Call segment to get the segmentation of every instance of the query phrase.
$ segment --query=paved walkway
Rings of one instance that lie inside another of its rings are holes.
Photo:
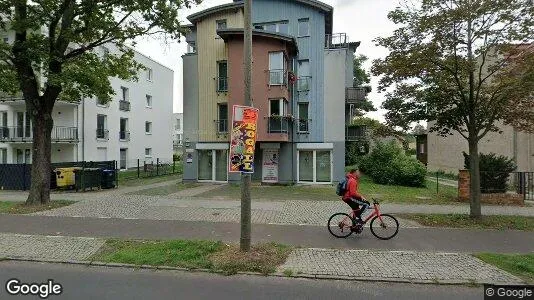
[[[283,274],[287,270],[291,270],[295,276],[319,278],[347,279],[404,282],[449,283],[490,283],[494,284],[511,283],[521,283],[520,279],[506,272],[485,263],[467,254],[400,251],[347,250],[308,248],[300,248],[293,251],[286,262],[278,268],[278,272]],[[15,259],[22,259],[63,262],[80,262],[87,261],[104,243],[103,239],[72,237],[44,236],[9,234],[0,234],[0,257]]]
[[[485,263],[474,257],[466,254],[400,251],[343,250],[308,248],[306,249],[297,249],[292,252],[286,263],[278,268],[279,273],[289,269],[295,274],[320,278],[325,276],[330,278],[334,276],[344,279],[380,280],[389,281],[443,283],[486,283],[490,284],[501,283],[521,283],[520,279],[504,271]]]

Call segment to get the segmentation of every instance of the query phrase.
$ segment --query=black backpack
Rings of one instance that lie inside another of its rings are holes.
[[[347,190],[348,179],[346,177],[339,181],[339,182],[336,188],[336,194],[339,196],[344,196]]]

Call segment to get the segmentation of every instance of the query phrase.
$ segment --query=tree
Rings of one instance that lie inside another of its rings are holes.
[[[370,79],[370,73],[363,68],[363,64],[369,59],[364,55],[355,55],[353,62],[353,87],[361,87],[366,89],[367,93],[371,92]],[[365,101],[360,101],[354,105],[354,116],[358,117],[363,116],[365,112],[376,111],[376,109],[371,101],[366,97]]]
[[[421,0],[416,3],[408,1],[388,14],[389,19],[400,26],[391,36],[376,39],[377,44],[390,50],[387,58],[375,60],[372,70],[373,75],[383,75],[380,81],[380,91],[393,86],[393,91],[388,92],[383,107],[388,110],[386,117],[389,124],[407,128],[411,122],[428,119],[430,131],[445,136],[455,132],[465,138],[469,147],[471,180],[470,217],[477,218],[481,216],[480,198],[479,141],[489,132],[498,132],[500,124],[510,125],[517,129],[530,130],[534,129],[534,101],[531,94],[534,89],[534,47],[530,43],[534,34],[534,6],[532,0]]]
[[[144,67],[133,60],[133,52],[126,43],[138,37],[163,33],[168,37],[177,39],[185,32],[178,20],[178,13],[180,8],[202,0],[163,1],[159,0],[104,1],[76,0],[0,0],[0,10],[2,14],[0,30],[5,31],[11,30],[15,32],[15,40],[12,46],[0,41],[0,92],[15,94],[21,91],[25,101],[28,115],[32,121],[33,141],[32,183],[27,203],[32,204],[46,203],[50,201],[51,135],[53,124],[52,111],[57,100],[72,101],[95,96],[102,102],[111,101],[111,97],[114,93],[108,78],[115,76],[122,79],[136,79],[136,73]],[[94,49],[107,43],[113,43],[120,50],[121,54],[112,54],[98,55]]]

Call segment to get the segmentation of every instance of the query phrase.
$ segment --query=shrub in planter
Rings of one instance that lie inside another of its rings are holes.
[[[484,154],[480,152],[480,169],[481,191],[483,193],[505,193],[507,190],[507,185],[510,173],[515,171],[517,167],[513,159],[503,156],[498,156],[494,153]],[[470,157],[467,153],[463,152],[464,158],[464,167],[469,170]]]

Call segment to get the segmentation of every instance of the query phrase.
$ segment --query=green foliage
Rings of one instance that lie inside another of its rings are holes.
[[[345,163],[347,165],[353,165],[358,166],[361,158],[369,152],[369,143],[367,142],[346,142]]]
[[[403,149],[393,142],[387,143],[378,142],[375,147],[369,155],[361,159],[359,167],[365,174],[370,176],[374,182],[379,184],[398,185],[414,187],[424,187],[426,184],[426,169],[420,162],[413,158],[406,156]]]
[[[480,163],[481,185],[481,193],[505,193],[507,190],[507,185],[510,173],[515,171],[518,168],[513,160],[505,156],[498,156],[494,153],[484,154],[480,152]],[[469,170],[470,157],[467,153],[463,152],[464,158],[464,167]]]
[[[363,64],[369,59],[366,56],[362,55],[355,56],[353,62],[353,87],[363,87],[368,88],[369,93],[371,91],[370,82],[370,73],[363,68]],[[354,104],[355,112],[355,116],[363,116],[365,112],[376,111],[376,109],[371,101],[366,97],[365,101],[360,101]]]

